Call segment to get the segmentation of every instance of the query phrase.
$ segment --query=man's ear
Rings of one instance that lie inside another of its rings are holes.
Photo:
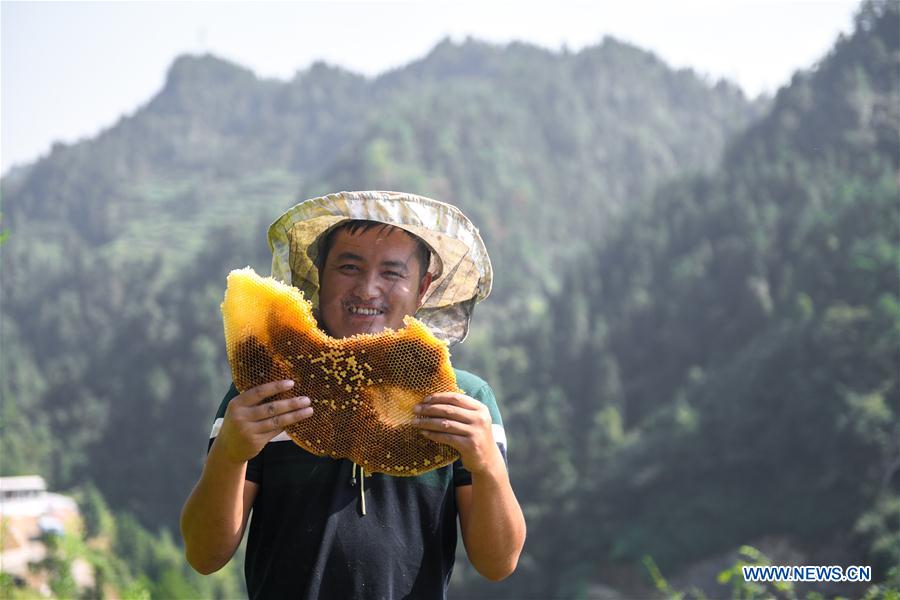
[[[425,293],[432,282],[433,278],[433,274],[427,270],[424,276],[423,276],[419,285],[418,295],[419,297],[418,303],[418,307],[421,307],[424,302],[425,298]]]

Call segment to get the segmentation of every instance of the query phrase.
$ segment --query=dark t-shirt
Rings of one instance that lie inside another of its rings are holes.
[[[248,593],[251,598],[445,598],[454,563],[457,540],[456,486],[471,484],[471,474],[458,462],[416,477],[393,477],[377,473],[362,480],[350,461],[314,456],[292,442],[285,433],[268,442],[261,453],[248,463],[246,479],[260,484],[250,519],[245,571]],[[486,404],[491,412],[495,439],[506,459],[506,440],[494,393],[486,382],[466,371],[456,370],[457,385],[468,395]],[[219,409],[209,444],[218,432],[228,402],[238,394],[233,384]],[[362,515],[362,493],[365,497],[365,511]]]

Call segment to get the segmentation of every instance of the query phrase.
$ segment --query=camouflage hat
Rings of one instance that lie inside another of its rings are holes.
[[[421,239],[431,250],[430,271],[434,278],[415,316],[429,327],[437,337],[452,345],[466,338],[474,305],[488,296],[492,285],[492,268],[486,249],[478,231],[467,217],[454,206],[418,195],[385,191],[357,191],[336,193],[304,201],[291,208],[271,225],[268,232],[268,242],[273,255],[272,276],[296,287],[317,307],[319,293],[318,255],[321,242],[329,231],[344,221],[360,219],[380,222],[400,228]]]

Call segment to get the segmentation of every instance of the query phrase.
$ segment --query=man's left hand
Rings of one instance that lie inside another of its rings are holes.
[[[488,473],[499,467],[505,471],[505,464],[493,436],[491,415],[486,405],[462,393],[442,392],[427,397],[413,409],[417,416],[413,423],[424,437],[433,441],[449,445],[458,451],[466,468],[474,474]]]

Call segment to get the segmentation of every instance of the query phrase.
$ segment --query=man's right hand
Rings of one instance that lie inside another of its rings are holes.
[[[249,389],[231,400],[226,409],[222,426],[215,443],[220,446],[226,458],[237,463],[247,462],[258,454],[269,441],[283,431],[286,427],[309,417],[313,414],[310,399],[304,396],[266,402],[266,399],[292,389],[295,383],[289,379],[265,384]]]

